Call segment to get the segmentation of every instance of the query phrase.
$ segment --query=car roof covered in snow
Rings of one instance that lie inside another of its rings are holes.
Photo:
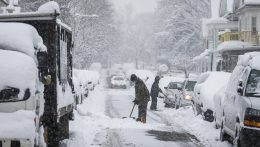
[[[260,70],[260,52],[249,52],[251,53],[247,53],[243,55],[240,55],[239,57],[238,64],[236,65],[241,66],[249,66],[254,69]]]

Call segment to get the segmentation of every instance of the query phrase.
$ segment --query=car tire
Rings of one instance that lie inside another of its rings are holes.
[[[220,141],[223,142],[228,140],[229,138],[228,133],[227,135],[224,129],[224,122],[221,123],[220,134]]]

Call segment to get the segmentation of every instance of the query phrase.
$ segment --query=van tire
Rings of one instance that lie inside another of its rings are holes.
[[[59,133],[60,131],[59,135],[60,133],[59,137],[60,135],[60,140],[68,139],[69,137],[69,114],[68,114],[64,115],[64,116],[60,118],[59,127]]]

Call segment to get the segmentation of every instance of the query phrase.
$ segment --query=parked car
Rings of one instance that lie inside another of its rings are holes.
[[[76,106],[78,104],[82,104],[84,99],[84,95],[86,98],[88,95],[88,90],[85,91],[85,89],[83,89],[83,87],[81,83],[80,83],[78,79],[74,74],[73,76],[73,80],[75,95],[75,102]]]
[[[173,82],[170,82],[167,87],[163,88],[165,89],[165,93],[166,97],[164,99],[165,107],[172,107],[174,108],[175,106],[177,97],[180,97],[180,93],[181,95],[180,91],[182,87],[183,82],[181,81],[177,81]]]
[[[223,106],[223,118],[221,122],[220,140],[223,141],[232,138],[235,146],[243,147],[260,146],[260,93],[260,52],[255,52],[253,53],[249,53],[239,57],[239,61],[232,74],[228,83],[227,89],[225,94]]]
[[[113,76],[111,79],[111,88],[121,88],[126,89],[127,87],[127,81],[124,76]]]
[[[220,127],[223,114],[223,104],[225,93],[227,86],[228,85],[224,85],[217,93],[216,91],[216,95],[215,93],[213,100],[214,98],[214,117],[215,125],[216,129],[219,129]]]
[[[89,91],[93,91],[95,87],[94,83],[92,81],[88,81],[85,83],[88,83],[84,86],[85,88],[86,89]]]
[[[195,99],[199,101],[195,102],[200,108],[202,112],[201,113],[203,117],[204,120],[211,122],[214,120],[214,99],[213,101],[214,96],[218,90],[222,88],[225,84],[226,85],[229,79],[230,75],[230,73],[222,72],[210,72],[208,77],[204,82],[200,84],[200,90],[198,91],[196,96],[198,97]]]
[[[192,99],[194,94],[193,93],[196,82],[196,80],[192,79],[186,79],[182,85],[183,85],[183,86],[180,92],[181,93],[180,95],[176,97],[176,101],[175,108],[177,109],[183,106],[193,105],[192,104]]]
[[[202,73],[199,77],[196,84],[194,88],[193,97],[193,108],[195,115],[198,115],[202,113],[201,107],[200,106],[201,104],[199,94],[200,96],[200,90],[204,82],[206,81],[210,74],[210,72],[205,72],[207,73]]]

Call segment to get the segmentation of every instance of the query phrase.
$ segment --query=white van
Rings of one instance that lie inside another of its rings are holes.
[[[227,140],[231,138],[233,141],[235,146],[243,147],[260,146],[260,93],[260,52],[252,52],[239,57],[239,61],[230,78],[227,87],[224,98],[223,107],[223,112],[222,116],[221,125],[220,140],[222,141]]]

